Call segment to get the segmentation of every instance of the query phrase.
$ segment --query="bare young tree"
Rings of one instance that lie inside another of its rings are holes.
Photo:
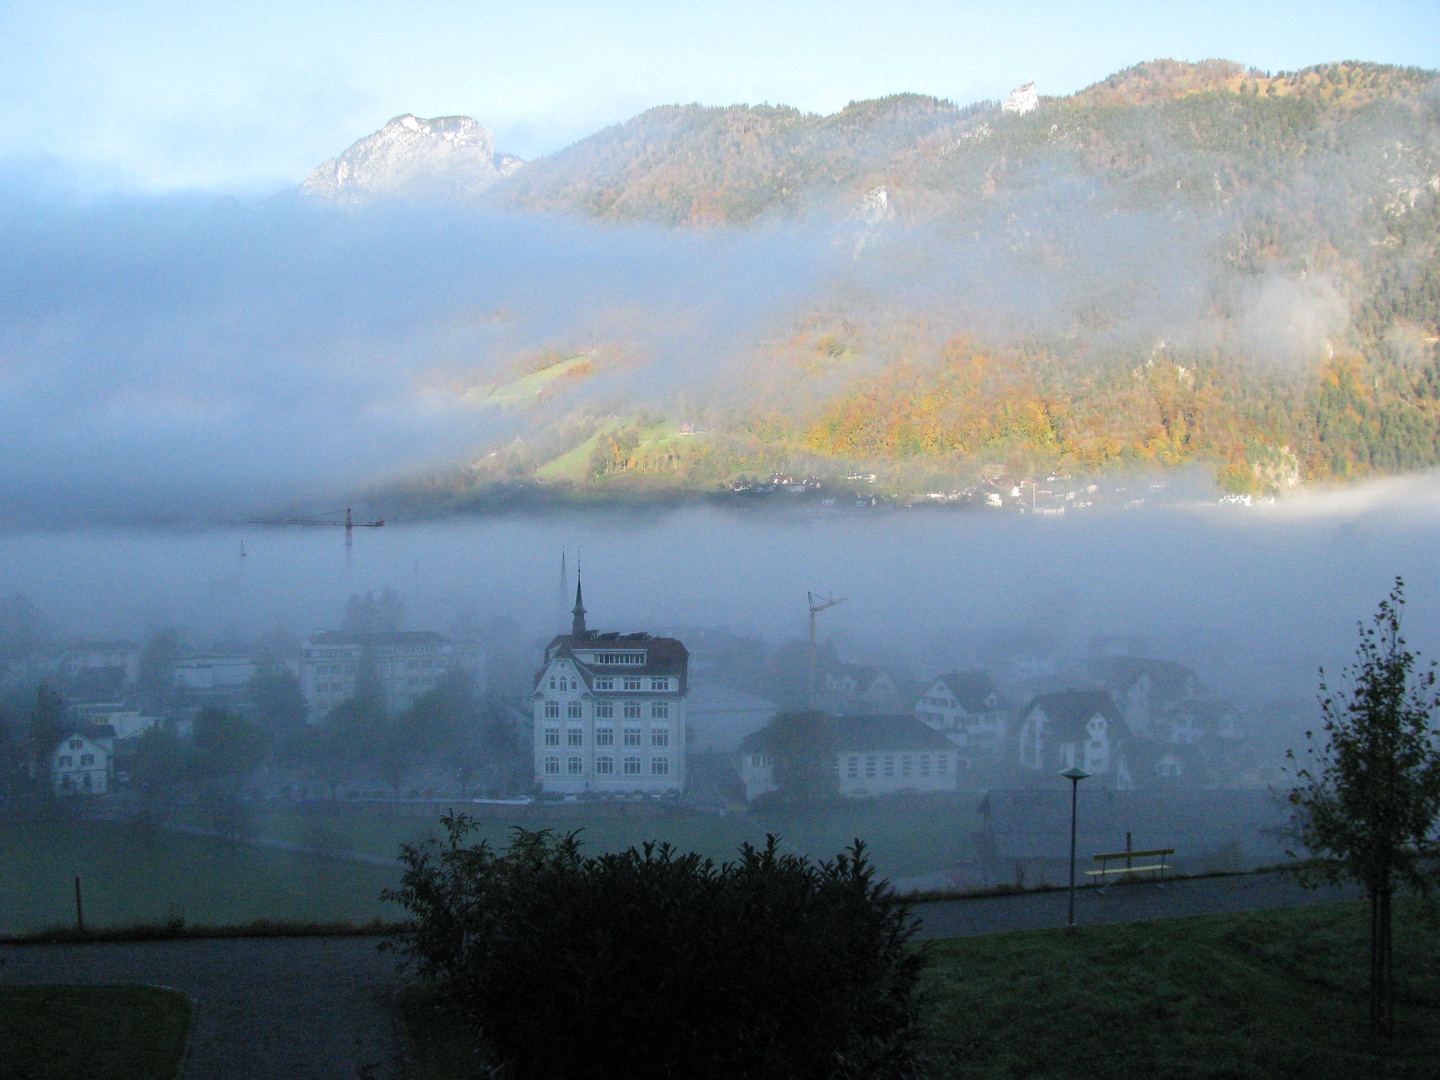
[[[1391,902],[1397,887],[1429,896],[1435,851],[1434,827],[1440,811],[1440,746],[1430,720],[1440,706],[1434,665],[1422,670],[1401,634],[1404,583],[1398,576],[1388,598],[1382,601],[1371,626],[1360,625],[1356,662],[1344,671],[1345,688],[1332,690],[1321,669],[1319,694],[1323,720],[1321,732],[1307,732],[1309,762],[1297,770],[1295,788],[1289,793],[1297,838],[1314,858],[1302,869],[1302,879],[1311,886],[1350,879],[1363,886],[1370,904],[1369,1006],[1371,1030],[1389,1034],[1394,1028]]]

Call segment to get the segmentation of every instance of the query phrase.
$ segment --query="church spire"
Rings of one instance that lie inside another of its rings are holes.
[[[579,570],[577,566],[577,583],[575,599],[575,605],[572,612],[572,637],[583,637],[587,636],[585,617],[586,612],[583,603],[582,590]]]

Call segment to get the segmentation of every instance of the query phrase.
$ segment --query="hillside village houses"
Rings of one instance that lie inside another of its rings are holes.
[[[587,629],[581,584],[578,575],[570,634],[556,635],[545,648],[543,662],[534,675],[534,775],[541,792],[566,795],[639,793],[679,794],[686,785],[688,654],[680,640],[635,633],[598,632]]]

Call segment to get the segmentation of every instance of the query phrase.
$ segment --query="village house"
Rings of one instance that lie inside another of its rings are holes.
[[[321,722],[332,709],[355,695],[361,663],[368,657],[376,666],[387,711],[396,713],[409,707],[418,698],[436,688],[442,678],[453,669],[462,667],[483,680],[483,657],[478,644],[455,640],[434,631],[347,632],[328,631],[312,635],[301,647],[298,676],[312,723]]]
[[[533,712],[534,777],[542,792],[570,795],[589,793],[628,794],[677,794],[685,787],[687,738],[688,653],[680,640],[641,634],[600,633],[587,629],[581,587],[578,579],[570,635],[557,635],[545,648],[544,661],[534,675]]]
[[[829,714],[876,714],[896,711],[902,707],[899,689],[894,680],[884,671],[876,667],[832,661],[818,674],[815,699],[816,707]]]
[[[959,749],[961,769],[972,768],[978,762],[998,759],[1003,752],[1008,722],[1008,711],[987,674],[981,671],[951,673],[936,678],[922,694],[915,706],[915,718],[943,735]]]
[[[113,750],[113,732],[103,726],[82,732],[78,730],[69,732],[48,757],[53,787],[56,795],[92,794],[97,795],[106,794],[112,786],[114,777]]]
[[[1113,774],[1117,764],[1119,744],[1124,735],[1124,720],[1109,693],[1102,690],[1068,690],[1035,696],[1022,715],[1018,725],[1018,744],[1019,764],[1030,771],[1056,772],[1077,767],[1093,775]]]
[[[1164,737],[1152,727],[1162,714],[1195,697],[1201,690],[1200,680],[1193,670],[1175,661],[1131,656],[1114,656],[1092,661],[1091,669],[1103,688],[1108,691],[1120,708],[1129,732],[1134,735]]]
[[[78,702],[72,708],[77,718],[90,725],[108,727],[116,740],[124,740],[140,735],[162,722],[159,718],[145,715],[136,707],[117,702]]]
[[[1157,737],[1174,744],[1192,745],[1206,739],[1233,740],[1240,738],[1238,712],[1229,702],[1216,700],[1192,700],[1179,703],[1168,710],[1155,725]]]
[[[884,715],[880,716],[837,716],[825,718],[830,747],[829,762],[840,795],[863,797],[905,792],[952,792],[956,790],[957,749],[949,739],[908,715]],[[739,754],[740,775],[747,801],[778,790],[774,723],[744,739]]]
[[[64,673],[74,691],[83,694],[90,693],[113,694],[136,681],[139,673],[141,650],[135,644],[124,641],[87,642],[72,648],[65,654],[63,661]]]

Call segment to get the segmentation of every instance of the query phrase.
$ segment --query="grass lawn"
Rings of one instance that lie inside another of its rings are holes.
[[[782,836],[785,848],[817,858],[831,858],[858,837],[865,840],[878,873],[889,878],[910,876],[954,866],[969,855],[969,837],[981,824],[972,809],[978,799],[944,804],[857,802],[826,809],[824,813],[782,812],[717,815],[681,812],[665,816],[642,815],[598,816],[565,804],[537,804],[503,816],[484,816],[474,837],[504,847],[515,825],[534,830],[546,828],[562,833],[578,828],[587,854],[617,851],[651,840],[669,842],[683,851],[696,851],[720,861],[734,858],[742,842],[763,843],[767,832]],[[438,819],[443,806],[417,813],[411,808],[336,803],[333,807],[273,808],[256,822],[261,835],[301,844],[308,826],[322,823],[335,849],[394,856],[403,842],[440,834]]]
[[[163,832],[144,834],[110,823],[50,823],[0,826],[0,934],[16,934],[75,924],[73,878],[81,876],[87,928],[166,923],[174,912],[191,924],[234,925],[259,920],[309,922],[368,922],[377,918],[395,918],[399,911],[378,901],[379,891],[398,882],[399,870],[264,848],[230,845],[216,839]]]
[[[1399,1035],[1389,1043],[1374,1040],[1365,1032],[1366,910],[1363,904],[1343,903],[1250,914],[1066,931],[1048,930],[933,942],[923,990],[926,1065],[921,1075],[932,1080],[1312,1080],[1434,1080],[1440,1069],[1440,930],[1414,905],[1397,906],[1396,941]],[[411,1042],[414,1080],[451,1080],[478,1075],[462,1024],[425,989],[414,988],[400,998],[401,1015]]]
[[[7,1080],[172,1080],[177,1075],[191,1018],[190,1001],[177,991],[141,986],[4,986],[0,988],[0,1075]]]

